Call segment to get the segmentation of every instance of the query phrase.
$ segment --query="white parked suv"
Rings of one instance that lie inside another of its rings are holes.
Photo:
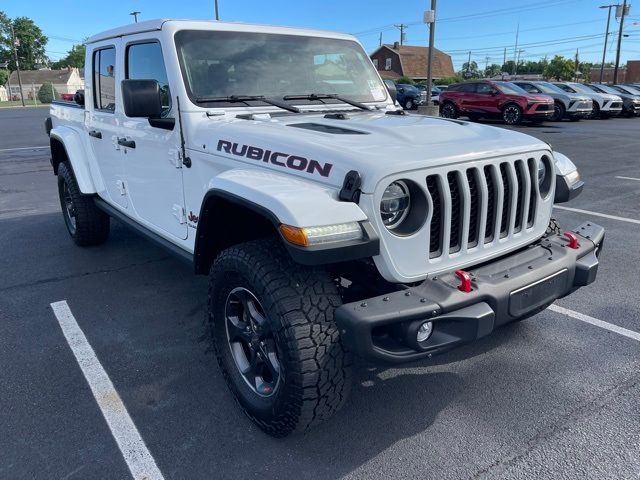
[[[564,232],[551,218],[553,202],[565,202],[579,193],[583,184],[574,163],[542,141],[517,132],[472,123],[408,114],[397,107],[360,43],[351,35],[311,30],[215,22],[158,20],[132,24],[93,36],[86,43],[86,90],[75,103],[55,102],[46,123],[65,225],[74,242],[82,247],[105,242],[114,217],[193,264],[195,273],[209,275],[208,313],[215,352],[226,382],[242,409],[265,431],[276,437],[306,429],[331,416],[348,398],[353,355],[375,362],[397,363],[422,359],[483,336],[501,325],[539,313],[555,300],[595,280],[604,229],[590,222]]]
[[[614,116],[618,116],[622,113],[623,107],[623,102],[621,97],[617,95],[596,92],[585,85],[574,82],[553,82],[553,84],[566,92],[576,94],[587,96],[593,100],[592,111],[591,118],[608,118]]]

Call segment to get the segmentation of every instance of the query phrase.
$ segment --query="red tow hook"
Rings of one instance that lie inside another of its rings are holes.
[[[471,278],[469,274],[463,270],[455,270],[455,275],[459,278],[461,282],[457,289],[465,293],[469,293],[472,291],[471,282]]]
[[[577,236],[574,233],[570,232],[564,232],[564,236],[568,241],[569,242],[567,246],[572,249],[578,249],[580,246]]]

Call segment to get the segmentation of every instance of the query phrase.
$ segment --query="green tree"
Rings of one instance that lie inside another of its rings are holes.
[[[492,64],[487,66],[487,67],[484,71],[484,76],[489,78],[492,77],[500,75],[501,71],[501,66],[496,64]]]
[[[556,55],[549,63],[546,67],[543,74],[546,79],[554,79],[558,81],[564,81],[573,79],[575,72],[575,65],[574,61],[559,55]]]
[[[469,62],[466,62],[462,65],[462,69],[456,73],[464,78],[477,78],[481,77],[481,73],[478,68],[477,62],[473,61]]]
[[[0,86],[2,86],[6,84],[8,80],[9,74],[8,70],[0,68]]]
[[[12,25],[15,32],[16,39],[18,43],[17,50],[21,69],[26,70],[32,70],[48,62],[45,50],[48,39],[43,33],[41,29],[29,18],[25,17],[19,17],[12,20],[3,12],[0,11],[0,62],[9,62],[9,69],[14,71],[16,67],[13,52],[13,46],[11,30]]]
[[[44,104],[50,103],[54,100],[60,98],[59,93],[56,91],[51,82],[43,83],[38,92],[37,97],[40,102]]]
[[[67,67],[73,67],[80,68],[84,67],[85,56],[86,48],[84,44],[74,45],[69,51],[66,56],[57,61],[52,64],[52,69],[61,69]]]

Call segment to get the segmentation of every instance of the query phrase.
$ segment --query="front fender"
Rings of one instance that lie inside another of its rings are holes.
[[[287,176],[259,170],[247,169],[233,169],[225,172],[212,179],[208,186],[209,191],[214,190],[227,192],[257,205],[268,211],[281,223],[298,227],[311,227],[367,220],[367,216],[356,203],[339,201],[337,189]]]
[[[64,126],[57,126],[50,131],[50,141],[54,171],[57,171],[57,166],[61,161],[68,160],[71,165],[80,190],[84,194],[92,194],[97,192],[90,170],[88,159],[88,155],[82,142],[80,134],[74,129]],[[61,147],[64,151],[59,151]]]

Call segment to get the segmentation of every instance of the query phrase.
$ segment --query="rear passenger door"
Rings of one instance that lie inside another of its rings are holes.
[[[95,45],[94,50],[90,52],[91,72],[87,72],[86,97],[86,129],[90,144],[104,184],[98,193],[115,205],[124,208],[128,207],[125,184],[124,171],[122,159],[117,141],[117,137],[119,129],[119,116],[121,108],[117,87],[121,78],[121,73],[118,65],[119,39],[112,39]]]
[[[141,223],[167,239],[186,239],[188,230],[184,199],[182,175],[182,162],[179,157],[180,145],[176,108],[172,99],[162,48],[159,40],[144,34],[129,37],[123,42],[124,58],[124,78],[154,80],[159,82],[163,107],[162,118],[167,121],[157,121],[144,118],[128,118],[123,111],[120,135],[129,146],[123,148],[123,158],[129,198],[134,214]]]

